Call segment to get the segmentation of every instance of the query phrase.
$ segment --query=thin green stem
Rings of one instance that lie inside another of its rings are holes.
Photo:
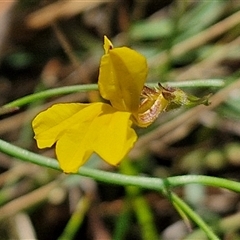
[[[169,192],[167,190],[164,195],[170,198],[174,206],[182,211],[194,222],[203,230],[210,240],[219,240],[220,238],[219,239],[212,230],[202,219],[197,213],[193,210],[182,200],[175,194],[171,192],[169,196]]]
[[[239,192],[240,192],[240,182],[235,182],[237,181],[230,180],[223,178],[215,177],[200,175],[185,175],[181,176],[176,176],[167,178],[168,184],[172,187],[176,187],[187,184],[192,183],[200,184],[214,187],[218,187],[227,189],[232,191]]]
[[[195,183],[222,188],[225,188],[232,191],[240,192],[240,183],[234,181],[221,178],[199,175],[191,175],[170,177],[165,179],[147,177],[131,176],[108,172],[96,169],[93,169],[85,167],[81,167],[76,174],[92,178],[99,181],[111,184],[126,186],[137,186],[141,188],[149,189],[153,190],[162,191],[166,187],[171,188],[181,186],[187,184]],[[19,147],[13,145],[0,139],[0,151],[6,154],[21,160],[42,166],[50,168],[61,171],[58,163],[55,159],[39,155]]]
[[[88,196],[85,196],[81,198],[77,205],[76,209],[73,213],[64,230],[58,240],[67,240],[65,239],[71,240],[75,237],[77,232],[79,229],[90,206],[91,200],[92,199]]]
[[[129,229],[131,225],[130,223],[131,219],[131,209],[128,201],[125,199],[123,202],[123,206],[122,210],[118,215],[114,229],[112,237],[113,240],[122,240],[126,239],[126,234]]]
[[[89,91],[98,90],[98,88],[97,84],[88,84],[84,85],[78,85],[61,87],[47,90],[39,92],[23,97],[11,102],[4,105],[3,108],[16,107],[20,107],[30,103],[41,99],[45,99],[51,97],[67,94],[79,92],[85,92]]]
[[[141,235],[143,240],[154,239],[159,239],[156,227],[154,223],[154,220],[153,213],[148,203],[142,194],[141,189],[140,187],[132,186],[125,186],[126,197],[129,202],[131,205],[134,211],[139,225],[141,230]],[[138,175],[138,171],[134,166],[132,162],[128,159],[124,159],[121,163],[120,168],[120,172],[123,174],[134,175]]]
[[[225,83],[224,82],[222,79],[200,79],[196,80],[187,81],[175,82],[168,82],[162,85],[165,85],[173,87],[185,88],[189,88],[210,87],[220,87],[224,86]]]
[[[23,106],[37,100],[44,99],[51,97],[67,94],[79,92],[86,92],[96,90],[98,90],[98,85],[96,84],[86,84],[84,85],[78,85],[61,87],[47,90],[40,92],[35,93],[18,99],[9,103],[5,104],[2,108],[2,109],[6,109],[10,108],[19,107]],[[224,81],[220,79],[210,79],[208,80],[195,80],[191,81],[173,82],[168,82],[163,84],[163,85],[167,85],[173,87],[221,87],[224,85]],[[149,83],[148,86],[152,86],[152,87],[156,86],[156,83]]]

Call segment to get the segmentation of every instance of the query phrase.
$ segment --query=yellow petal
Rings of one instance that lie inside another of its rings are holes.
[[[99,112],[89,109],[90,104],[85,104],[73,103],[67,104],[58,104],[54,105],[45,111],[38,114],[33,121],[32,125],[35,135],[35,139],[37,140],[37,144],[39,148],[51,147],[62,135],[66,129],[75,125],[79,123],[79,121],[84,121],[86,122],[93,119]],[[101,109],[101,103],[96,103],[95,106],[99,109]]]
[[[87,123],[84,127],[81,123],[80,125],[68,130],[64,132],[63,136],[57,141],[56,148],[56,153],[61,169],[66,173],[73,173],[77,172],[79,167],[83,165],[88,159],[92,153],[93,151],[92,152],[91,142],[88,142],[86,138],[85,139],[87,132],[88,134],[88,129],[89,125]]]
[[[88,134],[92,134],[97,131],[96,137],[93,142],[94,144],[93,150],[104,160],[108,163],[112,165],[117,165],[126,155],[133,146],[136,140],[137,140],[137,136],[135,132],[131,127],[132,122],[129,119],[131,114],[127,112],[112,111],[112,113],[100,115],[93,123],[91,127],[92,133]],[[104,112],[110,112],[109,106],[104,106]]]
[[[105,53],[106,55],[109,51],[109,50],[113,48],[113,44],[112,43],[107,37],[108,36],[104,36],[104,47]]]
[[[140,102],[140,95],[146,79],[148,70],[146,61],[145,57],[137,52],[126,47],[117,48],[111,49],[101,58],[100,69],[99,77],[98,82],[99,87],[102,97],[110,101],[113,107],[121,111],[126,111],[133,112],[137,110]]]

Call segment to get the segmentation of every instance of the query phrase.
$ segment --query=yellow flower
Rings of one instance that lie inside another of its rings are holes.
[[[44,148],[51,147],[56,143],[56,154],[62,170],[67,173],[73,173],[88,160],[92,153],[98,154],[103,160],[112,165],[116,165],[120,162],[133,146],[137,138],[135,131],[131,127],[133,123],[141,127],[146,127],[152,123],[158,116],[162,112],[185,105],[208,104],[208,97],[201,99],[188,95],[181,90],[176,88],[165,88],[160,85],[154,89],[144,86],[148,71],[146,60],[142,55],[133,50],[126,47],[114,48],[108,37],[104,37],[104,47],[105,53],[101,59],[98,83],[100,94],[104,99],[109,100],[110,104],[100,102],[87,104],[73,103],[56,104],[36,116],[32,123],[36,141],[39,148]]]
[[[109,40],[105,36],[104,43],[105,53],[101,60],[98,85],[102,97],[110,101],[111,105],[104,103],[97,103],[85,104],[77,103],[57,104],[37,115],[32,123],[36,141],[39,148],[52,147],[56,142],[56,154],[62,170],[67,173],[76,172],[88,159],[93,152],[97,154],[108,163],[112,165],[117,165],[124,157],[133,146],[138,137],[132,127],[132,113],[137,111],[140,103],[140,97],[148,71],[146,60],[143,56],[135,51],[125,47],[118,48],[114,48]]]

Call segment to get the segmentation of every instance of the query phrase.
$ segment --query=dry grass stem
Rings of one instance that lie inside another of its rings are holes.
[[[179,43],[172,47],[171,52],[171,56],[175,57],[179,56],[185,53],[203,45],[224,33],[240,23],[240,10],[221,21],[201,32],[192,37],[187,39],[184,41]],[[160,64],[159,63],[163,64],[164,62],[168,60],[168,52],[163,52],[149,59],[149,65],[152,67],[156,67]]]
[[[60,184],[60,183],[59,179],[57,179],[39,188],[38,189],[31,192],[9,202],[0,208],[0,221],[3,220],[8,217],[12,216],[17,213],[21,211],[23,211],[47,199],[49,193]]]
[[[26,22],[27,26],[31,28],[36,29],[43,28],[49,26],[54,22],[55,22],[60,19],[65,18],[69,18],[74,16],[86,10],[97,6],[102,3],[106,2],[110,2],[108,1],[101,0],[89,1],[66,1],[62,0],[51,4],[37,11],[32,13],[27,17]]]

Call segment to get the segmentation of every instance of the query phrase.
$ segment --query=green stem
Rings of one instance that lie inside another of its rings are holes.
[[[140,187],[132,186],[125,186],[126,196],[127,194],[127,199],[131,205],[135,213],[142,234],[141,235],[143,240],[154,239],[159,239],[155,224],[154,223],[154,219],[153,214],[150,207],[148,203],[144,197],[141,192],[141,188]],[[121,162],[120,167],[120,172],[123,174],[134,175],[138,175],[138,171],[137,170],[129,159],[125,159]]]
[[[211,186],[220,187],[226,188],[233,191],[240,192],[240,184],[233,181],[220,178],[197,175],[182,176],[170,177],[166,179],[162,179],[147,177],[142,177],[125,175],[114,173],[107,172],[95,169],[91,169],[86,167],[81,167],[79,171],[76,174],[93,178],[93,179],[111,184],[115,184],[125,186],[136,186],[140,188],[144,188],[161,191],[164,195],[170,198],[175,206],[191,218],[208,236],[212,240],[218,239],[212,231],[196,213],[186,204],[174,194],[170,192],[170,188],[192,183],[197,183]],[[4,141],[0,139],[0,151],[13,157],[20,159],[24,161],[33,163],[38,165],[60,170],[58,162],[54,159],[42,156],[13,145]]]
[[[210,240],[218,240],[221,238],[218,238],[212,230],[202,219],[198,214],[194,211],[182,200],[175,194],[171,192],[169,197],[169,191],[164,191],[164,195],[168,197],[172,202],[174,206],[182,211],[194,222],[203,230]]]
[[[114,230],[112,238],[114,240],[122,240],[126,239],[126,234],[129,229],[131,225],[130,223],[131,219],[131,213],[129,203],[125,198],[123,202],[123,207],[117,218],[115,222],[116,222],[115,227],[114,225]]]
[[[171,87],[187,88],[191,88],[208,87],[220,87],[224,86],[225,83],[224,82],[222,79],[202,79],[197,80],[186,81],[176,82],[168,82],[162,85],[172,86]]]
[[[98,90],[98,88],[97,84],[88,84],[84,85],[78,85],[61,87],[47,90],[39,92],[23,97],[11,102],[4,105],[3,108],[21,107],[22,106],[37,100],[44,99],[51,97],[56,96],[73,93],[80,92],[85,92],[89,91]]]
[[[84,85],[78,85],[61,87],[53,89],[51,89],[36,93],[23,97],[9,103],[5,104],[2,108],[5,109],[9,108],[20,107],[27,104],[37,100],[44,99],[55,96],[79,92],[85,92],[89,91],[98,90],[98,85],[96,84],[86,84]],[[224,85],[224,81],[220,79],[210,79],[208,80],[195,80],[191,81],[173,82],[168,82],[163,84],[163,85],[167,85],[173,87],[220,87]],[[151,86],[153,87],[157,85],[156,83],[150,83],[152,84],[148,84],[146,85]]]
[[[240,192],[240,183],[235,181],[217,177],[206,176],[202,175],[185,175],[181,176],[176,176],[167,178],[166,180],[171,187],[175,187],[187,184],[192,183],[200,184],[214,187],[218,187],[227,189],[232,191],[239,192]]]
[[[154,190],[161,191],[167,186],[169,188],[181,186],[187,184],[196,183],[211,186],[223,188],[236,192],[240,192],[240,183],[222,178],[213,177],[201,175],[196,175],[176,176],[163,179],[148,177],[131,176],[108,172],[96,169],[93,169],[85,167],[81,167],[76,174],[92,178],[99,181],[111,184],[115,184],[125,186],[130,186],[128,185],[137,186],[142,188]],[[28,162],[61,171],[58,163],[55,159],[39,155],[19,147],[13,145],[0,139],[0,151],[11,156],[22,160]]]
[[[81,198],[77,205],[76,209],[72,215],[65,228],[63,232],[59,238],[57,239],[60,240],[66,240],[66,239],[70,240],[74,239],[74,238],[82,223],[86,214],[86,213],[90,206],[91,200],[92,199],[88,196],[85,196]]]

